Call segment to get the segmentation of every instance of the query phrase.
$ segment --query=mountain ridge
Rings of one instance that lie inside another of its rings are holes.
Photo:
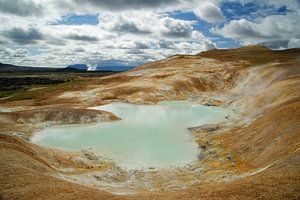
[[[94,70],[89,70],[89,67],[85,64],[76,64],[68,65],[67,67],[63,68],[40,67],[21,66],[17,65],[1,63],[0,61],[0,73],[27,72],[27,73],[42,72],[86,72],[90,71],[90,72],[94,71],[95,72],[118,72],[127,71],[135,67],[130,66],[100,66],[98,67]]]

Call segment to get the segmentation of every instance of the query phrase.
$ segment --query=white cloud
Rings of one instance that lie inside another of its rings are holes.
[[[28,1],[20,0],[9,1],[5,0],[0,0],[0,11],[7,14],[21,16],[21,17],[34,16],[40,16],[44,15],[43,11],[43,7],[40,3],[32,1],[33,0],[26,0]]]
[[[251,21],[244,19],[237,20],[233,20],[226,24],[221,28],[216,28],[212,30],[214,32],[223,36],[227,38],[231,38],[239,41],[245,44],[255,44],[265,42],[274,42],[283,41],[285,40],[290,42],[289,46],[297,45],[297,43],[293,44],[293,41],[298,41],[300,38],[300,22],[298,19],[300,18],[299,14],[295,12],[292,12],[285,15],[274,15],[270,16],[260,19],[256,19],[255,21]]]
[[[290,39],[288,44],[288,48],[300,48],[300,38],[294,38]]]
[[[26,29],[16,27],[12,27],[14,28],[6,29],[1,32],[3,36],[9,39],[14,42],[15,42],[19,44],[33,44],[44,39],[44,35],[37,29],[33,27],[29,27]]]
[[[226,1],[233,2],[238,2],[242,4],[243,5],[248,4],[246,3],[251,3],[265,5],[271,5],[276,7],[287,6],[289,9],[296,10],[300,8],[300,1],[298,0],[228,0]]]
[[[82,5],[95,7],[102,8],[115,11],[116,10],[122,10],[127,9],[131,10],[140,9],[158,8],[170,5],[174,5],[178,4],[181,0],[150,0],[152,1],[146,0],[97,0],[74,0],[77,6],[82,6]]]
[[[213,1],[203,1],[198,4],[198,5],[194,10],[195,14],[202,19],[208,22],[213,23],[221,22],[225,20],[225,18],[223,15],[221,10],[217,4],[212,2]]]
[[[274,44],[274,40],[280,45],[285,44],[289,47],[299,47],[299,41],[299,9],[297,0],[283,1],[251,0],[257,3],[267,3],[275,6],[288,5],[289,9],[294,9],[294,12],[279,16],[272,16],[252,21],[242,19],[228,22],[221,9],[222,0],[155,0],[151,1],[145,0],[26,0],[7,1],[0,0],[0,44],[3,48],[0,52],[0,61],[25,65],[38,66],[64,66],[74,63],[90,63],[105,62],[109,60],[119,60],[124,63],[138,64],[164,58],[171,55],[181,53],[197,53],[204,50],[215,48],[214,42],[193,28],[196,22],[191,20],[182,20],[171,18],[169,14],[176,11],[185,12],[194,12],[198,18],[213,26],[218,25],[212,30],[217,34],[237,40],[244,44],[267,42]],[[54,25],[50,22],[58,21],[67,14],[87,14],[94,15],[99,14],[99,25]],[[25,49],[26,53],[22,54],[16,50]],[[224,26],[220,27],[222,22],[227,22]],[[5,3],[5,12],[3,6]]]
[[[182,53],[195,53],[215,47],[213,42],[197,31],[193,30],[194,21],[188,21],[170,18],[166,13],[180,10],[193,11],[195,2],[188,2],[180,0],[161,0],[151,1],[129,0],[123,0],[124,7],[120,1],[100,1],[44,0],[18,0],[18,5],[32,5],[39,10],[31,14],[26,13],[30,6],[18,6],[23,9],[23,17],[14,13],[0,13],[0,38],[1,44],[8,45],[13,50],[23,46],[36,49],[33,53],[28,53],[23,59],[13,60],[6,59],[5,62],[16,63],[23,63],[24,65],[39,66],[64,66],[74,63],[85,63],[89,61],[114,60],[135,64],[157,60],[173,54]],[[61,17],[69,13],[76,14],[99,14],[99,25],[53,25],[52,21],[59,21]],[[0,59],[4,59],[2,53]]]
[[[159,16],[155,13],[147,11],[143,12],[135,11],[124,11],[122,12],[117,13],[111,12],[102,12],[99,16],[99,27],[109,31],[124,34],[128,33],[137,34],[147,34],[151,33],[151,25],[157,24],[154,20],[159,20]],[[145,23],[146,20],[149,23]],[[134,16],[136,17],[131,17]]]
[[[190,38],[193,30],[192,26],[193,22],[181,20],[177,20],[167,17],[166,17],[162,19],[163,28],[162,33],[163,35],[168,37],[183,38]]]

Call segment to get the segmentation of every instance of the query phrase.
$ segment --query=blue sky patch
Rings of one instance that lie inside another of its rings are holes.
[[[219,35],[212,33],[211,30],[214,26],[215,25],[206,22],[200,19],[192,12],[174,12],[172,13],[168,13],[168,16],[172,18],[177,19],[184,20],[195,21],[194,26],[193,24],[193,29],[200,32],[205,36],[212,40],[214,42],[215,42],[218,48],[233,48],[238,47],[240,46],[239,42],[238,42],[234,40],[225,38]],[[227,16],[232,17],[230,14]],[[237,7],[233,9],[237,9],[239,7]],[[253,11],[256,10],[252,8]]]
[[[274,6],[270,5],[260,4],[251,3],[247,3],[243,5],[241,3],[235,2],[226,2],[228,3],[223,3],[221,8],[223,12],[223,13],[227,19],[228,20],[240,19],[244,18],[248,20],[253,20],[257,18],[268,17],[266,16],[275,15],[284,15],[289,12],[289,11],[286,6],[283,6],[278,8]]]
[[[97,25],[99,21],[98,20],[98,15],[82,15],[68,14],[70,15],[63,16],[58,20],[55,22],[51,24],[53,25]]]
[[[194,21],[198,20],[198,17],[192,12],[182,12],[176,11],[178,12],[173,12],[173,13],[171,12],[167,13],[169,17],[176,19],[185,20]]]

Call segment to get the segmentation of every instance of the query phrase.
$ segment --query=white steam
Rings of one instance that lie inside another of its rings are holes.
[[[97,64],[93,64],[89,63],[91,64],[87,64],[87,68],[88,66],[87,71],[96,71],[97,69]]]

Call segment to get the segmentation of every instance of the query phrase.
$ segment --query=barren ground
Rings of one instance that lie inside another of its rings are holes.
[[[91,77],[78,81],[59,84],[54,86],[15,92],[12,97],[0,99],[0,199],[174,199],[300,199],[300,49],[280,51],[272,51],[260,46],[250,46],[244,48],[224,50],[213,50],[192,56],[180,55],[142,66],[130,71],[103,77]],[[111,113],[86,109],[90,107],[117,101],[141,104],[154,104],[163,100],[182,100],[182,99],[196,102],[205,105],[221,106],[232,110],[240,116],[238,120],[230,119],[226,123],[197,127],[192,130],[199,147],[203,150],[203,155],[197,164],[181,170],[144,172],[127,173],[117,168],[113,163],[101,160],[91,152],[86,151],[70,153],[38,146],[29,142],[30,136],[35,132],[49,126],[65,124],[82,124],[116,120],[121,120]],[[84,178],[109,181],[125,185],[120,190],[121,195],[110,193],[115,191],[84,182]],[[153,181],[151,187],[137,187],[141,182]],[[132,187],[127,187],[127,183],[133,183]]]

